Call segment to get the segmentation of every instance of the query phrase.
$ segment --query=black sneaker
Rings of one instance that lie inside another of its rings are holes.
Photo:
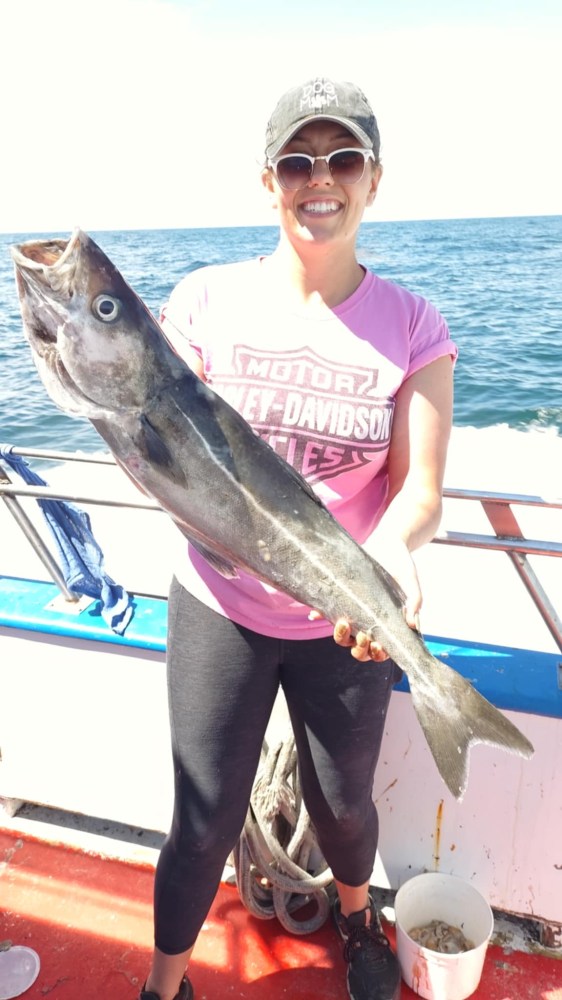
[[[344,942],[344,958],[348,964],[347,977],[348,994],[351,1000],[399,1000],[401,989],[401,976],[399,964],[382,929],[380,922],[371,898],[369,907],[345,917],[341,914],[339,899],[335,901],[333,911],[336,926]],[[370,923],[367,925],[367,915],[370,910]]]
[[[193,988],[187,977],[184,977],[181,982],[179,991],[174,999],[175,1000],[193,1000],[194,996]],[[151,991],[147,991],[143,989],[139,996],[139,1000],[160,1000],[159,995]]]

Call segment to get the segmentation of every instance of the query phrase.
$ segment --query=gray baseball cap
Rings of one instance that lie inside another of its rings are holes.
[[[303,127],[311,122],[324,120],[338,122],[351,132],[365,148],[372,148],[377,160],[380,152],[380,135],[373,111],[363,92],[351,82],[337,82],[324,78],[315,78],[300,86],[290,89],[281,97],[272,114],[266,129],[266,157],[274,158],[287,142]]]

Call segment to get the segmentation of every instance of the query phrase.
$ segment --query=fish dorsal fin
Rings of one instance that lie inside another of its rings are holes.
[[[294,468],[292,466],[288,466],[293,478],[296,482],[308,495],[312,499],[320,506],[323,506],[323,502],[306,479]]]

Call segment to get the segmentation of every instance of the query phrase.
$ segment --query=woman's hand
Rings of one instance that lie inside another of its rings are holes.
[[[349,623],[344,619],[339,619],[334,628],[333,636],[336,643],[350,648],[351,655],[356,659],[360,661],[365,661],[372,660],[376,662],[382,662],[388,658],[388,654],[380,644],[370,639],[368,635],[362,632],[358,632],[356,636],[352,635]]]
[[[404,615],[409,626],[419,630],[419,613],[422,602],[422,596],[415,564],[404,542],[399,538],[383,541],[373,538],[368,546],[369,554],[386,569],[398,584],[405,594]],[[388,654],[378,642],[374,641],[365,633],[359,632],[354,636],[348,621],[342,618],[336,622],[333,633],[334,641],[338,644],[350,648],[351,655],[358,660],[381,662],[388,658]],[[309,614],[310,620],[318,620],[323,616],[315,610]]]

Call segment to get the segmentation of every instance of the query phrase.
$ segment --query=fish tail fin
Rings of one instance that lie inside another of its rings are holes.
[[[442,778],[455,798],[461,799],[466,789],[469,767],[469,752],[472,744],[483,743],[529,758],[534,752],[533,746],[514,724],[484,697],[459,673],[434,657],[427,649],[422,673],[418,670],[409,675],[410,688],[415,711]]]

